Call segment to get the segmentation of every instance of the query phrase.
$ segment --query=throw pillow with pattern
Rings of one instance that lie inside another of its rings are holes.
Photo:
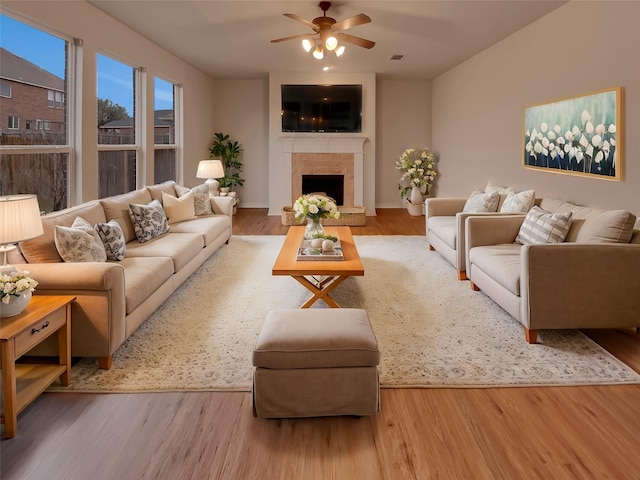
[[[209,192],[208,185],[202,184],[190,189],[189,188],[176,185],[175,188],[179,198],[190,192],[194,192],[194,211],[196,216],[207,215],[214,214],[209,196]]]
[[[71,227],[55,226],[54,241],[59,254],[63,261],[72,263],[87,262],[105,262],[107,258],[105,249],[100,238],[91,224],[81,217],[76,217]]]
[[[164,233],[168,232],[170,228],[162,205],[159,200],[153,200],[146,205],[138,204],[129,204],[129,214],[133,224],[135,233],[137,238],[140,243],[146,242]]]
[[[526,216],[521,226],[518,234],[516,238],[516,243],[525,244],[535,244],[560,243],[564,241],[570,228],[572,219],[572,212],[560,213],[549,213],[537,206],[533,206]]]
[[[526,213],[533,207],[535,200],[535,194],[534,190],[527,190],[517,193],[513,192],[509,192],[501,206],[499,211],[509,213]]]
[[[126,243],[123,231],[119,223],[115,220],[112,220],[107,223],[97,223],[95,228],[105,248],[107,260],[121,261],[125,258],[126,248]]]
[[[474,191],[467,200],[463,208],[463,212],[481,213],[492,212],[496,212],[498,207],[499,198],[499,194],[496,190],[490,193],[486,193],[478,191]]]

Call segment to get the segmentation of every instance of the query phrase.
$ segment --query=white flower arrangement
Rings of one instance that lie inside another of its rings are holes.
[[[396,169],[402,172],[398,187],[401,192],[401,197],[403,197],[414,187],[420,187],[422,192],[428,196],[430,190],[437,173],[435,169],[435,155],[427,149],[419,150],[410,148],[405,150],[396,163]]]
[[[338,220],[340,213],[335,202],[332,198],[318,194],[306,194],[308,195],[303,195],[296,200],[293,206],[296,219],[310,218],[314,220],[331,217]]]
[[[28,276],[29,272],[27,271],[17,271],[7,274],[0,274],[0,296],[2,303],[7,304],[10,302],[10,295],[18,296],[25,291],[29,291],[34,292],[38,282]]]

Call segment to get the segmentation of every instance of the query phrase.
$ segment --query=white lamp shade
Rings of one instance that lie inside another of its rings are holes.
[[[222,162],[219,160],[203,160],[199,162],[199,163],[196,175],[197,178],[220,178],[224,177],[224,170]]]
[[[335,49],[335,53],[337,57],[339,57],[344,53],[345,49],[345,48],[342,44]]]
[[[327,38],[325,42],[325,46],[329,51],[333,51],[338,45],[338,40],[332,35]]]
[[[310,52],[313,46],[313,44],[310,39],[306,38],[302,40],[302,44],[303,48],[306,52]]]
[[[0,197],[0,245],[7,245],[34,238],[43,234],[43,229],[38,201],[36,195],[13,195]]]

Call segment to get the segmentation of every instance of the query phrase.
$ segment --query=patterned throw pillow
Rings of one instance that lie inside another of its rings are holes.
[[[146,242],[164,233],[168,232],[170,228],[164,211],[162,205],[159,200],[153,200],[146,205],[136,204],[129,204],[129,214],[133,224],[135,233],[137,238],[140,243]]]
[[[116,220],[112,220],[107,223],[100,223],[96,224],[95,228],[105,248],[107,260],[111,260],[120,261],[124,259],[126,251],[126,244],[123,231],[119,224]]]
[[[535,244],[560,243],[564,241],[571,225],[572,212],[560,213],[549,213],[539,207],[534,205],[527,214],[523,222],[516,238],[516,242],[522,244]]]
[[[97,233],[91,224],[81,217],[76,217],[71,227],[55,226],[54,239],[56,247],[60,256],[64,262],[71,262],[75,263],[84,262],[105,262],[107,257],[105,249]]]
[[[162,192],[162,201],[164,210],[168,218],[169,223],[176,223],[181,221],[195,219],[194,198],[195,193],[189,192],[179,198],[173,196]]]
[[[528,190],[517,193],[513,192],[509,192],[506,197],[500,208],[499,212],[516,213],[526,213],[533,207],[535,200],[535,194],[534,190]]]
[[[190,192],[194,192],[194,210],[196,216],[214,214],[209,196],[209,192],[208,185],[202,184],[191,189],[177,185],[175,186],[176,192],[179,198]]]
[[[478,191],[474,191],[467,200],[463,208],[463,212],[471,212],[475,213],[488,212],[496,212],[498,207],[499,193],[496,191],[489,193],[485,193]]]

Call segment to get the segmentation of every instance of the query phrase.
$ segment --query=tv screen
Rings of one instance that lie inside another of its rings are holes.
[[[362,85],[281,85],[282,105],[282,132],[362,132]]]

